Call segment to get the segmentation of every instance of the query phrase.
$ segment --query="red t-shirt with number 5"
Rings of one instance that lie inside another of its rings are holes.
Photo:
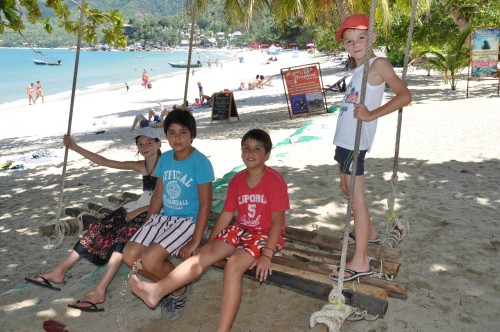
[[[236,174],[230,181],[228,186],[227,195],[223,210],[230,213],[238,212],[236,221],[236,225],[253,233],[262,233],[268,236],[272,222],[272,213],[289,210],[290,208],[287,184],[282,175],[271,167],[266,166],[264,176],[254,188],[249,188],[246,181],[247,169],[243,170]],[[279,242],[280,246],[284,246],[284,240],[286,221],[284,221],[282,232]]]

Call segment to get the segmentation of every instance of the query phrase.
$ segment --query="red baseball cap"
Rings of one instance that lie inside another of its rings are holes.
[[[355,14],[357,15],[352,15],[346,18],[341,24],[338,31],[335,36],[336,41],[338,41],[342,39],[342,34],[345,29],[356,29],[365,30],[369,29],[369,18],[367,15],[361,14]]]

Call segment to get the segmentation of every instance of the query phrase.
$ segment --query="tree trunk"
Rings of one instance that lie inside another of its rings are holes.
[[[470,18],[465,17],[460,11],[461,7],[457,6],[452,6],[451,8],[447,9],[447,12],[455,23],[460,31],[466,30],[467,28],[471,26]],[[447,0],[441,0],[441,2],[444,6],[449,1]]]
[[[350,7],[346,0],[335,0],[337,8],[337,10],[341,19],[342,20],[343,20],[350,15]]]

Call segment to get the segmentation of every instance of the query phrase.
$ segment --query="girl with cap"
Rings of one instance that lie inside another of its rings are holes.
[[[29,278],[25,278],[27,281],[36,285],[54,290],[61,290],[51,283],[63,284],[66,271],[70,268],[82,257],[97,265],[107,264],[105,272],[93,291],[80,300],[67,306],[89,312],[104,311],[103,307],[98,309],[97,304],[105,303],[106,297],[106,290],[122,263],[122,251],[127,242],[144,223],[149,206],[149,202],[156,184],[156,178],[153,174],[157,163],[161,155],[161,141],[155,129],[151,128],[141,128],[134,137],[138,152],[144,158],[143,160],[123,161],[110,160],[100,155],[87,150],[80,146],[69,136],[64,135],[64,144],[70,149],[78,153],[87,159],[101,166],[118,169],[134,171],[142,175],[143,183],[143,193],[137,201],[129,203],[112,212],[98,223],[92,224],[87,232],[76,244],[68,256],[58,265],[46,273]]]

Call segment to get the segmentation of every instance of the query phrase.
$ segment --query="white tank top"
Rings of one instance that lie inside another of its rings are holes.
[[[351,80],[348,86],[339,112],[333,144],[349,150],[354,150],[357,121],[353,116],[354,104],[359,102],[361,91],[364,64],[355,69]],[[367,83],[364,103],[368,110],[371,111],[377,108],[381,105],[385,86],[385,81],[380,84],[373,86]],[[367,122],[362,121],[362,130],[360,142],[360,151],[365,150],[370,151],[375,135],[377,124],[377,119]],[[377,57],[370,59],[370,66],[377,58]]]

